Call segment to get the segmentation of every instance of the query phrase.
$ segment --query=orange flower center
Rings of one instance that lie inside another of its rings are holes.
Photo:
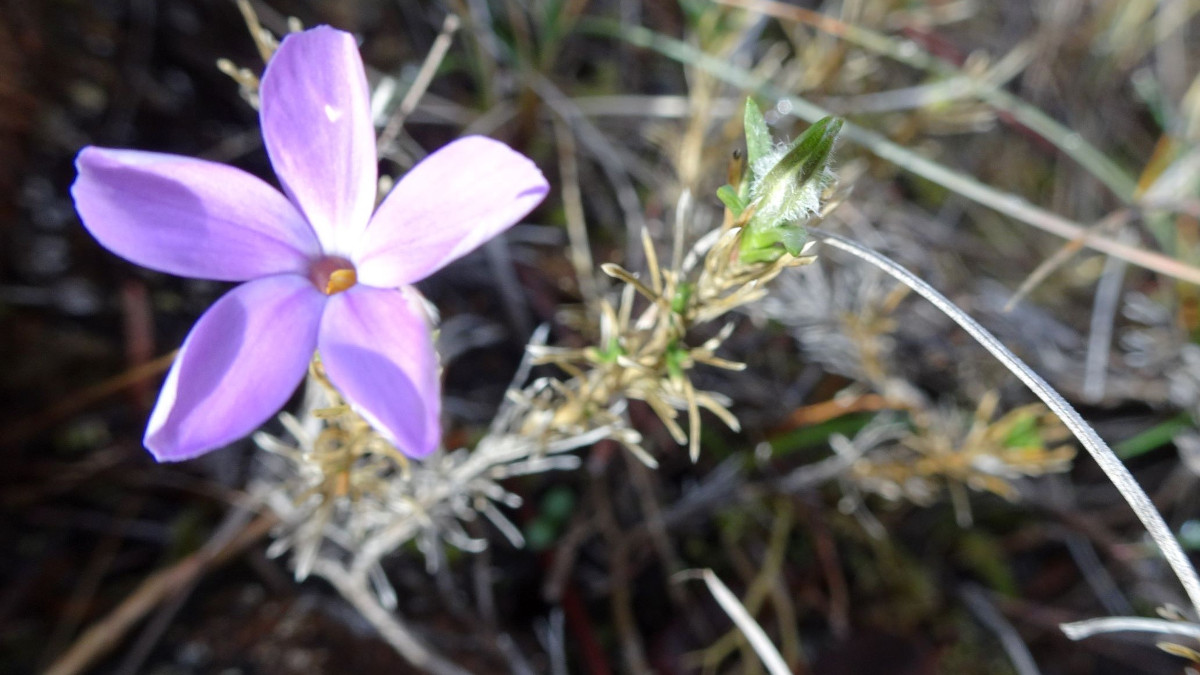
[[[335,256],[328,256],[315,261],[309,268],[309,278],[317,288],[327,295],[332,295],[347,290],[356,284],[357,280],[355,268],[351,262],[343,258]]]

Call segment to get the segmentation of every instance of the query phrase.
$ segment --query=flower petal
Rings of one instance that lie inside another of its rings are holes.
[[[200,318],[187,337],[165,381],[145,434],[144,445],[160,461],[175,461],[193,458],[248,435],[284,405],[304,376],[315,349],[320,318],[326,299],[304,276],[278,275],[247,282],[224,295]]]
[[[148,268],[181,276],[228,281],[239,281],[282,272],[301,272],[320,251],[317,239],[303,217],[283,194],[255,176],[230,166],[171,154],[87,147],[76,158],[78,175],[70,191],[84,225],[103,246],[121,257]]]
[[[328,377],[356,411],[407,456],[422,457],[434,452],[440,441],[440,386],[437,361],[429,323],[420,295],[413,288],[381,289],[357,285],[347,291],[330,297],[321,325],[317,347]]]
[[[418,281],[472,250],[517,222],[541,202],[548,190],[548,183],[534,163],[502,143],[485,137],[473,136],[458,140],[437,151],[415,166],[392,190],[373,217],[354,258],[360,282],[377,287],[393,287]]]
[[[276,173],[286,192],[305,214],[328,254],[348,256],[351,246],[365,228],[374,207],[377,188],[377,162],[367,80],[354,38],[348,33],[324,26],[286,36],[267,65],[260,87],[261,105],[260,118],[265,145]]]

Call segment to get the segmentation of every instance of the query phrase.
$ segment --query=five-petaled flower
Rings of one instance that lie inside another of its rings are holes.
[[[262,77],[260,119],[264,144],[284,194],[256,177],[230,166],[174,155],[88,147],[80,151],[72,194],[84,225],[101,244],[121,257],[155,270],[188,277],[243,282],[218,300],[194,325],[165,381],[143,441],[157,460],[187,460],[247,435],[287,402],[317,351],[330,380],[364,418],[409,456],[425,456],[440,443],[440,384],[429,322],[418,292],[409,287],[520,220],[542,200],[549,187],[534,163],[501,143],[481,137],[464,137],[434,153],[409,171],[375,210],[378,167],[366,76],[353,36],[326,26],[286,36]]]

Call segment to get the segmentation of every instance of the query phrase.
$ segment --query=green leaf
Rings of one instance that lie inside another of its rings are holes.
[[[694,284],[686,282],[681,282],[677,291],[671,302],[671,308],[674,313],[679,314],[683,314],[686,310],[692,294],[694,290]]]
[[[736,217],[741,215],[745,208],[742,198],[732,186],[727,184],[719,188],[716,193],[718,198],[733,214]]]
[[[1185,413],[1164,421],[1124,441],[1113,446],[1114,452],[1123,459],[1127,460],[1147,453],[1171,442],[1175,435],[1194,426],[1190,416]]]
[[[787,252],[794,256],[798,256],[807,240],[807,230],[803,227],[798,225],[782,227],[779,233],[779,241]]]
[[[803,226],[794,223],[778,225],[771,227],[753,222],[744,231],[739,255],[742,262],[749,264],[773,262],[781,257],[784,251],[790,254],[798,256],[807,240],[807,231]]]
[[[1018,420],[1008,431],[1003,441],[1003,445],[1008,448],[1021,448],[1042,447],[1043,443],[1036,414],[1030,414]]]
[[[739,260],[746,264],[772,263],[779,259],[782,255],[783,251],[775,247],[754,249],[744,248],[740,254]]]
[[[784,457],[808,449],[827,444],[833,433],[851,437],[862,429],[875,417],[876,413],[849,413],[814,425],[799,427],[768,439],[772,449],[772,457]]]
[[[669,376],[674,379],[678,379],[683,377],[684,370],[683,365],[687,357],[687,352],[679,346],[678,342],[672,342],[668,346],[664,355],[665,365]]]
[[[752,98],[747,98],[744,116],[744,132],[746,137],[747,151],[747,164],[752,170],[758,159],[768,154],[772,148],[772,139],[763,114]]]

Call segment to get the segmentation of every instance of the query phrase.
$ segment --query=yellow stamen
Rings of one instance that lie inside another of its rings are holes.
[[[356,273],[354,269],[337,269],[330,274],[329,279],[324,289],[324,293],[328,295],[332,295],[346,290],[353,286],[357,281]]]

